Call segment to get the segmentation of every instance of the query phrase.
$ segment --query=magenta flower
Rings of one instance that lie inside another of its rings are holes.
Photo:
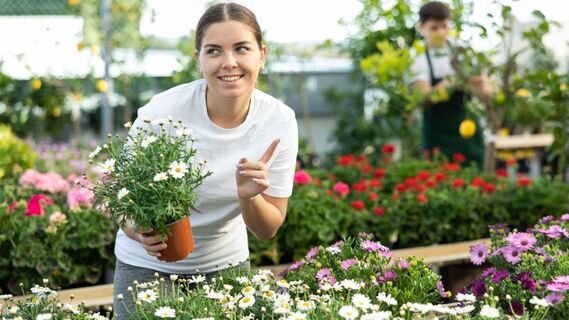
[[[448,291],[445,291],[443,283],[440,280],[436,285],[438,291],[441,297],[445,298],[448,297],[449,294]]]
[[[508,278],[509,276],[509,272],[506,270],[501,270],[495,272],[492,277],[492,282],[494,283],[498,283],[504,279]]]
[[[558,292],[564,292],[569,291],[569,276],[559,276],[555,278],[546,286],[547,290]]]
[[[563,214],[560,218],[561,221],[565,222],[569,221],[569,213],[565,213],[567,214]]]
[[[342,269],[347,270],[352,266],[355,265],[356,260],[355,258],[351,258],[341,262],[341,265]]]
[[[521,282],[522,286],[523,289],[528,290],[535,292],[537,288],[536,284],[533,279],[531,273],[527,272],[523,272],[515,276],[511,279],[515,282]]]
[[[488,249],[484,243],[480,243],[470,247],[470,258],[471,262],[475,265],[481,265],[485,262],[488,255]]]
[[[554,217],[551,215],[550,215],[542,217],[539,221],[538,219],[538,224],[546,224],[554,220]]]
[[[302,261],[297,261],[293,263],[289,266],[289,271],[295,271],[301,268],[304,264],[304,262]]]
[[[408,261],[401,259],[398,264],[399,268],[403,269],[404,270],[410,267],[410,263]]]
[[[322,269],[321,269],[317,272],[316,277],[318,280],[322,280],[323,278],[330,277],[331,275],[331,270],[328,268],[324,268]]]
[[[477,298],[483,295],[486,293],[486,289],[484,280],[478,280],[474,282],[472,286],[472,292]]]
[[[507,237],[507,239],[508,243],[522,250],[522,251],[526,251],[532,249],[537,240],[532,234],[524,232],[516,232],[511,234]]]
[[[561,293],[557,292],[555,292],[550,294],[545,297],[546,300],[549,304],[554,305],[561,303],[564,299],[564,297]]]
[[[391,281],[397,277],[397,273],[394,271],[391,270],[384,272],[383,275],[380,275],[377,280],[381,283],[385,283],[389,281]]]
[[[504,257],[510,264],[514,265],[521,261],[521,256],[520,258],[521,253],[522,253],[520,249],[514,246],[510,245],[504,248],[502,253]]]
[[[298,185],[307,184],[311,182],[312,182],[312,178],[307,172],[303,170],[298,170],[294,175],[294,176],[293,180],[295,184],[300,184]]]
[[[490,267],[483,271],[482,275],[481,273],[481,278],[485,279],[486,278],[489,276],[494,275],[496,272],[497,271],[495,267]]]
[[[319,252],[319,247],[314,247],[309,250],[310,251],[306,254],[305,258],[308,260],[312,260]]]
[[[346,195],[349,194],[350,190],[348,185],[346,183],[342,182],[338,182],[333,186],[333,190],[338,193],[342,195]]]

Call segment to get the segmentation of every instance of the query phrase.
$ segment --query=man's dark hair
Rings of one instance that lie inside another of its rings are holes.
[[[424,23],[429,20],[442,21],[450,18],[451,14],[450,10],[447,4],[437,1],[432,1],[420,7],[419,13],[420,19],[420,23]]]

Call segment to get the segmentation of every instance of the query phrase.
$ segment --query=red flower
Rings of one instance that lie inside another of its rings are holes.
[[[404,184],[400,183],[396,185],[396,189],[398,192],[402,192],[406,191],[407,187]]]
[[[437,185],[437,181],[433,180],[429,180],[425,182],[425,186],[430,188],[431,187],[435,187]]]
[[[301,185],[303,184],[307,184],[311,182],[312,182],[312,177],[304,170],[299,170],[294,174],[294,178],[293,179],[294,183]]]
[[[430,150],[425,150],[424,153],[424,157],[428,160],[430,160],[431,156],[431,154]]]
[[[385,214],[384,210],[380,207],[378,207],[374,209],[374,214],[377,216],[383,216]]]
[[[512,166],[517,165],[517,160],[512,158],[511,158],[507,160],[506,163],[507,166]]]
[[[361,183],[359,184],[357,183],[353,185],[352,188],[354,191],[363,192],[364,192],[369,188],[364,184],[366,183]]]
[[[454,180],[452,184],[452,188],[459,188],[463,186],[464,186],[464,180],[459,178],[458,178]]]
[[[466,161],[466,156],[463,154],[459,153],[455,153],[454,155],[453,153],[453,161],[457,163],[461,163],[465,161]]]
[[[352,154],[347,154],[349,155],[344,155],[339,157],[337,160],[337,164],[341,166],[347,166],[351,164],[355,161],[355,156]]]
[[[416,179],[423,181],[428,179],[431,175],[428,171],[424,170],[421,170],[417,175]]]
[[[333,186],[333,190],[338,193],[344,195],[345,195],[349,194],[350,190],[348,185],[342,182],[338,182]]]
[[[420,202],[426,204],[428,203],[428,200],[426,196],[422,193],[418,195],[417,194],[416,200]]]
[[[18,204],[17,200],[16,202],[15,200],[8,208],[8,212],[10,212],[11,213],[15,208]]]
[[[317,186],[321,186],[321,180],[320,178],[316,178],[315,177],[314,182]]]
[[[369,164],[365,164],[361,169],[362,173],[366,173],[371,172],[372,169],[370,165]]]
[[[392,154],[394,152],[395,148],[393,144],[386,144],[382,146],[382,153],[387,154]]]
[[[444,171],[445,170],[450,171],[460,171],[460,165],[459,165],[455,163],[448,163],[443,166]]]
[[[356,200],[351,203],[352,208],[356,209],[357,210],[361,210],[365,209],[365,205],[363,201],[359,200]]]
[[[394,200],[398,200],[400,198],[400,194],[396,192],[392,195],[392,197]]]
[[[373,187],[377,188],[381,188],[382,186],[381,182],[377,179],[373,179],[370,181],[370,185]]]
[[[494,184],[489,183],[485,183],[484,186],[484,192],[490,193],[494,192],[496,188]]]
[[[416,187],[415,185],[415,190],[419,192],[423,192],[425,191],[427,187],[424,185],[417,185]]]
[[[27,210],[24,216],[28,216],[37,215],[41,216],[45,214],[44,207],[42,206],[47,205],[54,204],[53,200],[48,197],[44,194],[39,194],[41,195],[33,195],[29,200],[27,206]]]
[[[416,184],[416,180],[412,178],[409,178],[405,179],[405,185],[410,188],[415,186]]]
[[[502,168],[500,168],[496,170],[496,176],[501,178],[508,177],[508,173],[506,169]]]
[[[485,185],[485,181],[481,178],[480,177],[475,177],[471,183],[471,186],[477,187],[481,187]]]
[[[374,201],[380,198],[379,197],[377,194],[378,193],[373,192],[369,192],[368,195],[368,199],[372,201]]]
[[[438,183],[439,182],[445,179],[446,178],[444,174],[441,172],[436,172],[435,175],[435,179]]]
[[[379,179],[383,178],[385,175],[385,170],[382,168],[376,168],[374,172],[374,176]]]
[[[333,196],[334,194],[332,190],[326,190],[326,194],[330,196]]]
[[[529,187],[531,184],[531,179],[527,177],[519,177],[517,181],[518,186],[523,187]]]

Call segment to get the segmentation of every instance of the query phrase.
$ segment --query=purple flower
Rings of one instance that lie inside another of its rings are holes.
[[[374,238],[374,234],[363,232],[359,232],[358,235],[360,238],[370,240]]]
[[[360,246],[365,250],[366,250],[369,252],[371,252],[379,250],[380,244],[376,242],[368,240],[366,240],[362,242]]]
[[[520,302],[516,301],[511,301],[512,308],[509,311],[508,309],[508,313],[518,315],[520,316],[523,315],[523,306]]]
[[[316,277],[318,280],[322,280],[324,278],[331,276],[331,270],[328,268],[322,268],[317,272]]]
[[[377,279],[377,281],[381,283],[385,283],[389,281],[391,281],[397,277],[397,273],[394,271],[389,270],[389,271],[384,272],[382,276],[381,274]]]
[[[557,292],[555,292],[550,294],[545,297],[546,301],[550,304],[553,305],[561,303],[564,299],[564,297],[561,293]]]
[[[505,279],[509,277],[509,272],[506,270],[500,270],[502,271],[497,271],[493,274],[492,278],[492,282],[494,283],[498,283],[504,279]]]
[[[319,247],[314,247],[309,250],[310,251],[306,254],[305,258],[308,260],[312,260],[319,252]]]
[[[497,249],[492,252],[492,256],[496,256],[502,254],[503,254],[503,252],[505,248],[506,247],[501,247]]]
[[[515,246],[523,251],[526,251],[532,249],[537,240],[533,235],[525,232],[517,232],[510,234],[507,238],[508,244]]]
[[[410,263],[408,261],[401,259],[400,260],[398,265],[399,267],[400,268],[404,270],[410,267]]]
[[[491,275],[493,275],[497,271],[495,267],[490,267],[483,271],[482,275],[481,273],[481,278],[485,279],[486,278]]]
[[[443,283],[440,280],[436,285],[438,291],[441,297],[445,298],[448,297],[449,293],[446,291],[445,291]]]
[[[324,288],[325,284],[335,285],[334,284],[336,283],[336,279],[332,276],[322,278],[319,282],[319,288],[322,289]]]
[[[514,265],[521,261],[520,255],[522,253],[520,249],[514,246],[510,245],[506,247],[505,247],[502,252],[504,257],[510,264]]]
[[[546,251],[542,248],[540,247],[536,247],[535,249],[534,247],[534,252],[540,255],[546,255]]]
[[[569,213],[565,213],[567,214],[563,214],[560,218],[561,221],[565,222],[569,221]]]
[[[350,258],[352,259],[348,259],[341,262],[341,265],[342,269],[347,270],[352,266],[355,265],[356,259],[354,258]]]
[[[338,241],[332,245],[334,246],[338,248],[339,248],[345,243],[343,242],[345,241],[342,240]]]
[[[472,292],[477,298],[480,297],[486,293],[486,289],[484,280],[476,280],[472,285]]]
[[[511,279],[516,282],[521,282],[522,286],[523,289],[528,290],[535,292],[537,288],[536,284],[534,281],[530,272],[523,272],[515,276]]]
[[[569,276],[559,276],[555,278],[546,286],[547,290],[558,292],[564,292],[569,290]]]
[[[547,230],[543,229],[536,230],[539,232],[546,235],[548,237],[554,239],[560,238],[561,236],[566,234],[567,232],[566,230],[558,225],[553,225],[546,229]]]
[[[471,262],[475,265],[482,265],[486,260],[488,254],[488,250],[485,244],[484,243],[480,243],[470,247]]]
[[[493,225],[489,225],[488,227],[490,231],[492,231],[497,234],[505,234],[509,232],[509,229],[507,224],[497,224]]]
[[[549,216],[545,216],[541,218],[538,222],[538,224],[546,224],[554,220],[554,217],[551,215],[547,215]]]
[[[295,271],[299,269],[305,264],[303,261],[297,261],[293,263],[289,266],[289,271]]]

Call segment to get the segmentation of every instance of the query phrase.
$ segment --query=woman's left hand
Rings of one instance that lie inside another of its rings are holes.
[[[241,158],[237,164],[236,179],[238,194],[239,198],[244,199],[250,199],[260,194],[270,186],[268,179],[268,172],[266,166],[267,163],[272,156],[276,148],[280,141],[280,139],[275,139],[269,146],[259,160],[250,162],[245,158]]]

